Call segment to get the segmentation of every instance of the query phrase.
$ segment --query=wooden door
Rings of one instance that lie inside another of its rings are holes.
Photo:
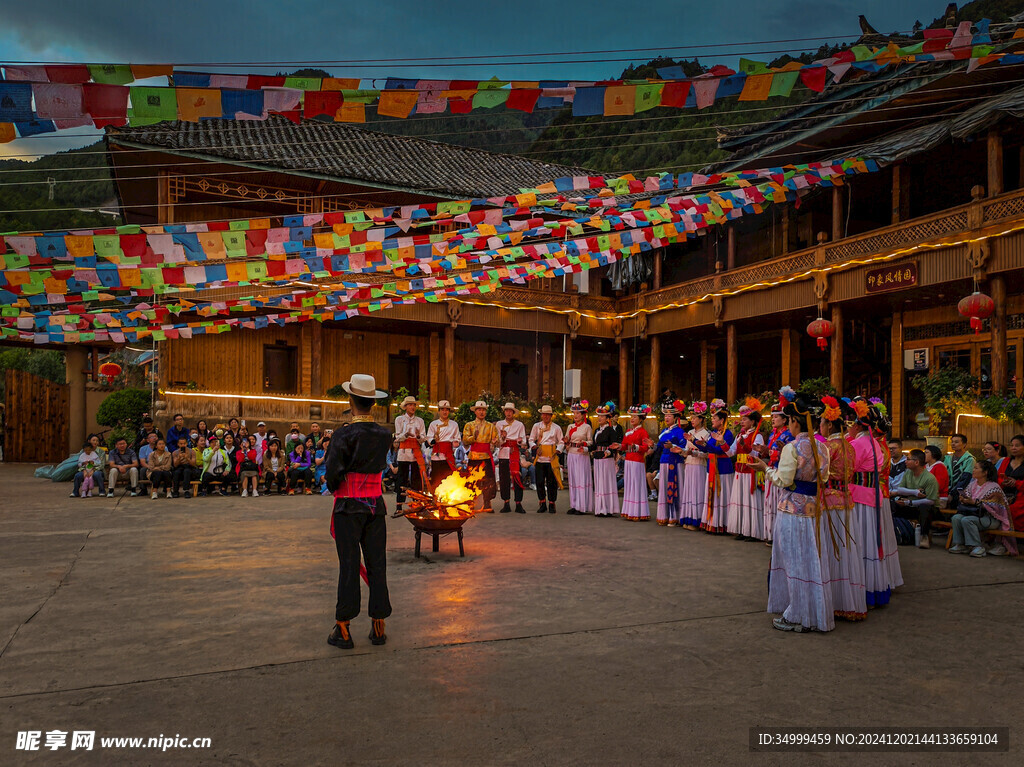
[[[8,369],[5,377],[4,462],[58,463],[68,457],[69,416],[69,385],[53,382],[23,371]]]

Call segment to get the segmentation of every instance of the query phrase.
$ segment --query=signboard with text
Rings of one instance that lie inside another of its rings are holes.
[[[918,284],[918,264],[914,262],[896,264],[889,264],[866,272],[866,283],[865,287],[866,293],[871,294],[913,287]]]

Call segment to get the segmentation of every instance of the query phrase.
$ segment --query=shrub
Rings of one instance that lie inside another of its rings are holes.
[[[815,398],[819,399],[823,396],[831,395],[835,396],[837,393],[834,388],[829,377],[822,376],[822,377],[806,379],[802,381],[799,388],[800,392],[808,394]]]
[[[104,399],[97,410],[96,419],[98,423],[104,426],[126,428],[134,427],[138,428],[144,415],[149,411],[151,404],[151,396],[149,391],[144,389],[124,389],[113,392]]]

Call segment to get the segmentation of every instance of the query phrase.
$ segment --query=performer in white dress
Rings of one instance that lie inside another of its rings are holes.
[[[790,387],[784,386],[780,391],[778,403],[772,407],[771,413],[772,421],[772,431],[764,448],[758,450],[760,457],[764,459],[768,467],[777,468],[782,448],[793,439],[788,427],[789,419],[784,412],[784,408],[795,394]],[[772,539],[777,507],[777,489],[774,484],[766,481],[764,492],[764,522],[765,540],[770,545]]]
[[[653,443],[644,426],[644,420],[650,412],[650,408],[647,404],[629,407],[630,422],[622,441],[622,447],[625,453],[623,500],[621,517],[633,521],[649,521],[650,514],[645,467],[645,457],[652,448]]]
[[[692,428],[687,435],[687,446],[684,452],[685,456],[680,525],[688,530],[698,530],[702,522],[705,508],[708,480],[708,454],[701,451],[694,445],[694,440],[706,441],[711,434],[705,427],[705,420],[708,408],[707,403],[703,401],[696,401],[691,404],[689,418]]]
[[[590,452],[593,441],[593,429],[586,415],[590,404],[584,400],[572,404],[571,409],[574,422],[566,431],[565,440],[567,455],[567,468],[570,502],[570,507],[567,513],[571,515],[582,515],[594,512],[594,491]]]
[[[763,482],[763,474],[750,468],[749,459],[757,457],[760,451],[755,449],[765,445],[764,437],[760,430],[762,402],[749,396],[740,410],[740,431],[729,452],[734,456],[735,470],[731,495],[727,512],[727,532],[734,534],[738,540],[764,540]]]
[[[620,426],[612,419],[615,411],[614,403],[609,401],[604,405],[600,405],[596,408],[597,424],[594,435],[594,442],[592,450],[595,498],[595,517],[618,517],[620,512],[619,497],[616,475],[616,457],[623,438],[623,432]]]
[[[729,412],[723,400],[716,399],[710,404],[711,433],[706,441],[696,441],[692,436],[690,440],[700,450],[708,454],[708,480],[707,501],[701,526],[702,530],[715,534],[726,533],[726,516],[732,491],[734,468],[729,452],[735,439],[728,425]]]
[[[451,406],[449,400],[439,400],[438,405],[438,418],[431,422],[427,430],[427,443],[431,451],[430,483],[435,488],[441,481],[456,470],[456,464],[454,452],[456,447],[461,441],[461,430],[455,421],[450,420]]]
[[[659,455],[659,469],[657,519],[659,526],[675,526],[679,524],[682,511],[683,456],[687,443],[686,434],[678,422],[685,410],[685,405],[680,399],[662,406],[666,426],[659,435],[655,450]]]

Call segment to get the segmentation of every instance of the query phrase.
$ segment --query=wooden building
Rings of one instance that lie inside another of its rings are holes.
[[[161,342],[160,379],[163,390],[191,392],[168,407],[195,414],[266,414],[269,407],[302,419],[308,405],[355,370],[371,371],[386,388],[427,386],[431,399],[472,400],[482,391],[514,391],[531,398],[561,394],[563,369],[582,370],[582,397],[624,403],[656,399],[665,385],[684,398],[721,396],[727,400],[824,375],[843,393],[877,395],[889,402],[897,433],[913,436],[920,403],[909,385],[906,364],[960,365],[983,377],[988,388],[1021,392],[1024,359],[1024,148],[1019,117],[1024,108],[1020,65],[967,70],[967,61],[895,66],[832,88],[778,118],[719,140],[733,156],[717,167],[732,170],[855,156],[878,159],[884,170],[852,178],[846,186],[809,192],[797,204],[774,206],[764,215],[741,219],[654,254],[649,279],[614,292],[602,268],[575,287],[552,279],[502,289],[486,302],[459,301],[395,308],[373,317]],[[335,124],[276,121],[249,124],[213,121],[107,130],[113,168],[128,222],[180,222],[376,206],[510,193],[578,170]],[[955,306],[977,286],[995,299],[996,315],[975,335]],[[819,315],[831,320],[836,333],[822,352],[805,329]],[[298,397],[296,402],[257,399],[276,392]]]

